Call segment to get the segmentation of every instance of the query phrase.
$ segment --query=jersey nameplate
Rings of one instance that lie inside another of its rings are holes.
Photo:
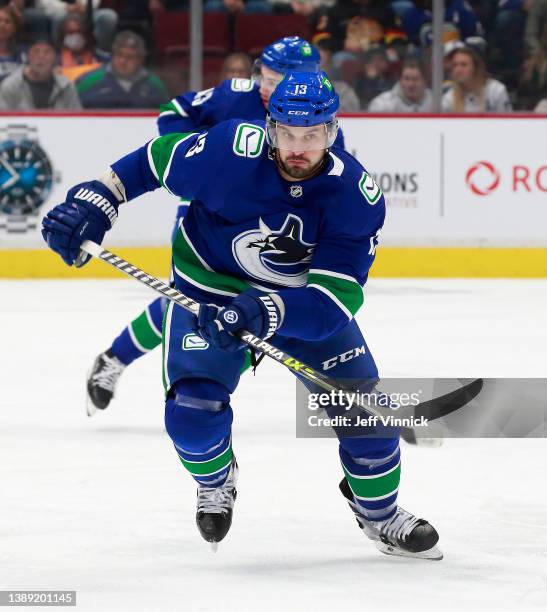
[[[363,173],[359,182],[359,188],[363,195],[370,205],[375,205],[380,198],[382,192],[379,186],[375,182],[372,176],[365,172]]]
[[[242,157],[255,158],[259,157],[261,155],[265,137],[265,131],[261,128],[257,126],[248,124],[240,124],[237,129],[233,145],[233,150],[235,154]]]
[[[248,92],[252,91],[253,87],[253,81],[249,79],[241,78],[233,78],[231,81],[231,90],[235,92]]]

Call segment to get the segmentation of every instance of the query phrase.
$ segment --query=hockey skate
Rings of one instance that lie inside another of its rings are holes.
[[[211,544],[212,551],[216,552],[219,543],[227,534],[231,526],[234,503],[237,495],[236,484],[238,473],[237,463],[234,459],[225,482],[222,486],[214,488],[199,485],[197,492],[197,503],[196,522],[200,533],[205,540]]]
[[[119,378],[126,366],[108,350],[97,357],[88,376],[87,383],[87,397],[86,408],[88,416],[93,416],[98,409],[102,410],[106,409],[114,395],[117,382]]]
[[[399,506],[398,506],[395,514],[389,519],[377,522],[368,520],[361,514],[355,501],[347,479],[343,478],[339,486],[341,490],[355,516],[359,526],[367,537],[375,542],[376,546],[383,554],[432,560],[441,560],[444,556],[436,545],[439,538],[437,531],[425,519],[419,519]]]

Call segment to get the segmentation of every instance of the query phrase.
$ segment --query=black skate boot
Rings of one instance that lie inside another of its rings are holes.
[[[397,508],[396,512],[391,518],[384,521],[369,521],[361,514],[355,501],[347,479],[345,477],[340,483],[339,487],[355,516],[359,526],[367,537],[375,542],[376,547],[385,554],[434,560],[441,560],[444,556],[436,545],[439,539],[437,531],[425,519],[419,519],[399,506]]]
[[[103,410],[106,409],[114,395],[116,385],[119,378],[126,366],[109,350],[99,355],[96,359],[88,376],[87,383],[87,412],[88,416],[93,416],[97,409]]]
[[[214,488],[198,485],[196,522],[200,533],[205,540],[210,543],[212,549],[215,553],[219,543],[226,535],[231,527],[233,508],[237,493],[235,488],[238,474],[238,468],[237,463],[234,459],[226,480],[222,486]]]

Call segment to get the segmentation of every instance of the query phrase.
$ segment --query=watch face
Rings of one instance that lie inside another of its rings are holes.
[[[35,142],[27,140],[16,142],[9,140],[0,144],[0,213],[11,215],[27,215],[36,211],[47,198],[51,190],[53,176],[51,164],[44,150]]]

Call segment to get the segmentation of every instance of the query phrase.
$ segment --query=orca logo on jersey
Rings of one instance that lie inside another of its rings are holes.
[[[310,262],[315,244],[304,242],[303,237],[303,221],[292,213],[288,214],[279,230],[272,230],[260,217],[259,222],[259,228],[246,231],[235,237],[232,243],[232,250],[234,258],[242,269],[249,275],[258,280],[265,281],[288,287],[296,287],[305,286]]]

